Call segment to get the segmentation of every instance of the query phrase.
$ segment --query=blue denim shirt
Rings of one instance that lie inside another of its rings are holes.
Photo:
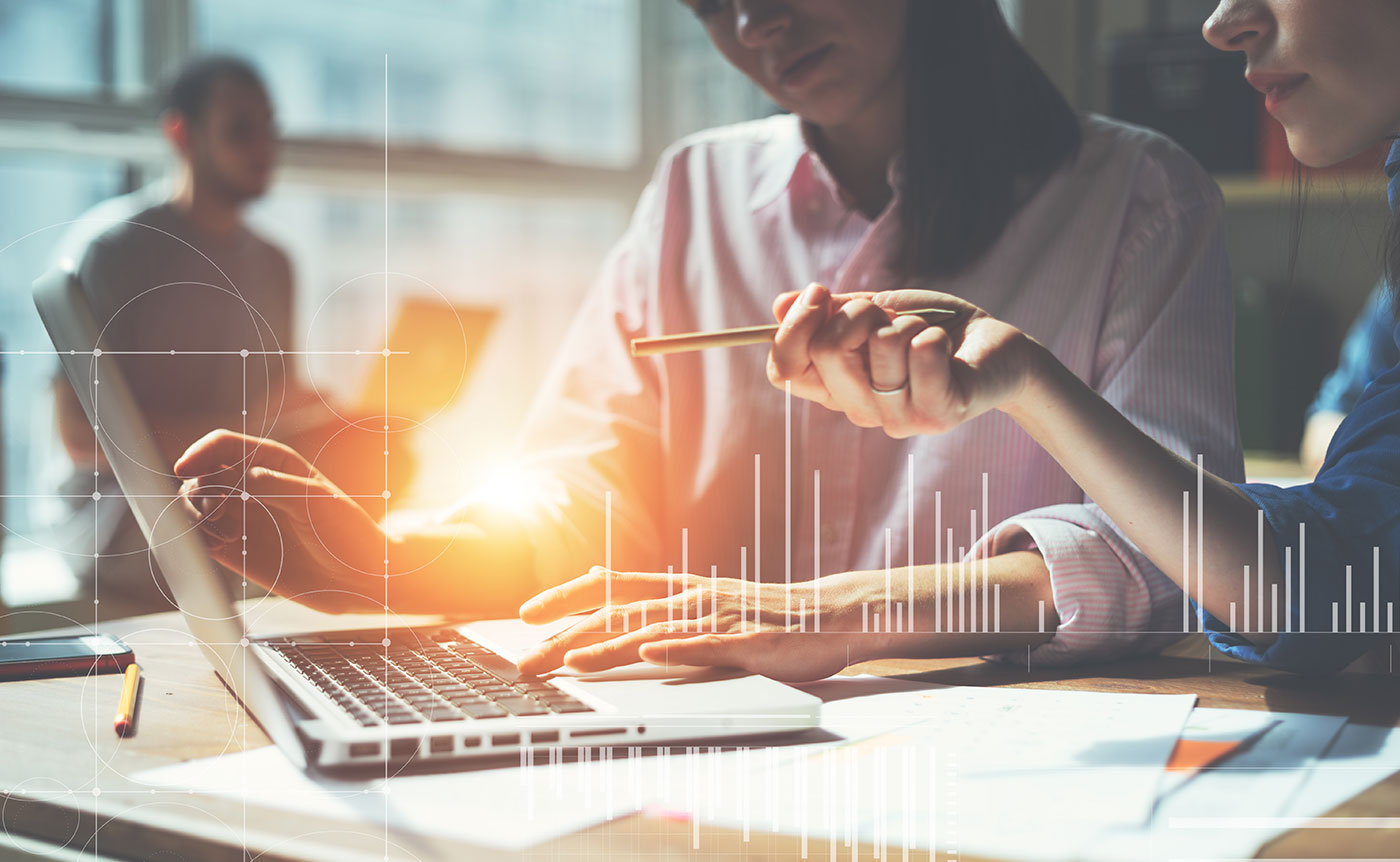
[[[1383,281],[1374,288],[1363,309],[1348,330],[1340,352],[1338,366],[1324,379],[1314,400],[1307,410],[1308,417],[1323,411],[1347,414],[1354,408],[1367,386],[1383,373],[1400,362],[1400,347],[1394,339],[1395,309],[1390,292]]]
[[[1392,367],[1369,384],[1334,436],[1322,467],[1313,483],[1287,488],[1252,483],[1238,486],[1262,509],[1277,539],[1280,561],[1292,547],[1292,570],[1288,580],[1292,601],[1281,613],[1280,628],[1291,628],[1266,648],[1261,648],[1206,614],[1207,636],[1219,650],[1237,658],[1298,672],[1323,673],[1341,669],[1370,649],[1380,636],[1372,632],[1375,620],[1374,549],[1379,548],[1379,628],[1387,627],[1387,603],[1393,603],[1400,614],[1400,367]],[[1350,613],[1354,632],[1333,633],[1333,602],[1343,629]],[[1347,565],[1352,568],[1351,604],[1347,606]],[[1391,327],[1392,348],[1400,343],[1400,327]],[[1300,586],[1300,569],[1305,562],[1306,592]],[[1359,617],[1362,603],[1366,604],[1364,620]],[[1305,542],[1298,541],[1302,524]]]

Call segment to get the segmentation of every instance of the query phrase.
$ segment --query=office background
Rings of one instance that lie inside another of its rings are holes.
[[[718,57],[689,11],[672,0],[0,0],[0,347],[7,351],[48,349],[29,297],[29,283],[50,263],[70,221],[102,199],[157,183],[170,162],[151,107],[155,84],[189,57],[211,50],[239,54],[253,61],[268,80],[285,140],[274,191],[251,212],[254,224],[289,250],[297,270],[297,349],[378,351],[383,347],[385,259],[397,293],[498,309],[501,315],[464,392],[413,437],[420,459],[453,466],[421,472],[405,505],[438,506],[490,471],[505,450],[579,299],[626,219],[662,148],[689,131],[770,113],[774,106]],[[1247,447],[1264,453],[1296,451],[1303,407],[1334,356],[1339,339],[1380,272],[1378,246],[1387,215],[1377,165],[1308,178],[1304,222],[1296,225],[1298,186],[1269,156],[1267,120],[1233,125],[1258,105],[1233,68],[1199,39],[1199,25],[1214,4],[1204,0],[1001,0],[1014,28],[1075,106],[1160,126],[1175,136],[1238,143],[1232,152],[1198,152],[1224,189],[1242,343],[1266,359],[1239,368],[1241,423]],[[0,416],[4,496],[0,542],[0,608],[72,612],[84,599],[61,557],[36,539],[62,512],[51,494],[67,468],[53,426],[50,361],[1,355]],[[335,401],[353,402],[374,370],[369,355],[358,362],[309,358],[301,372]],[[1236,88],[1213,87],[1222,68]],[[1194,119],[1174,128],[1177,109]],[[386,213],[385,123],[389,145]]]

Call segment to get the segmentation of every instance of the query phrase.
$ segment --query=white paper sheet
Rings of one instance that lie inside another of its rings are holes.
[[[733,748],[694,748],[590,751],[587,763],[538,756],[534,766],[356,782],[313,780],[291,768],[272,748],[161,769],[138,777],[151,783],[249,799],[248,803],[356,821],[391,822],[396,829],[516,850],[640,809],[689,818],[696,847],[704,848],[701,826],[835,838],[841,846],[869,841],[896,853],[904,847],[1018,860],[1244,858],[1290,827],[1289,818],[1317,816],[1400,768],[1400,731],[1347,726],[1338,718],[1225,710],[1190,710],[1192,696],[1124,695],[1015,689],[947,688],[875,678],[841,678],[804,687],[825,700],[823,726],[837,737],[816,743]],[[1163,767],[1184,726],[1197,735],[1238,738],[1271,723],[1273,727],[1251,747],[1219,768],[1208,770],[1171,792]],[[1209,819],[1224,817],[1273,819],[1251,829]],[[1337,738],[1319,769],[1318,756]]]
[[[686,762],[676,769],[662,802],[668,809],[688,812],[699,824],[835,839],[841,843],[868,841],[893,850],[930,848],[1017,859],[1062,859],[1072,854],[1088,838],[1114,826],[1143,825],[1151,813],[1158,780],[1196,699],[1191,695],[1135,695],[1042,690],[934,687],[828,701],[824,706],[823,726],[847,736],[847,742],[750,753]]]
[[[273,746],[247,752],[193,761],[138,774],[136,779],[156,787],[187,789],[245,801],[252,808],[272,808],[341,820],[385,824],[398,831],[459,840],[486,848],[521,849],[636,811],[649,801],[629,792],[613,763],[590,758],[589,762],[550,763],[548,756],[538,756],[535,765],[523,769],[513,766],[483,770],[350,781],[310,776],[292,766]]]
[[[1250,858],[1272,838],[1288,829],[1250,826],[1251,821],[1275,819],[1287,811],[1323,754],[1345,724],[1345,718],[1259,711],[1196,709],[1188,725],[1197,738],[1241,738],[1267,726],[1267,732],[1245,750],[1181,783],[1164,773],[1161,798],[1150,823],[1136,830],[1111,830],[1084,844],[1079,857],[1114,862],[1125,859],[1145,860]]]
[[[1400,729],[1365,725],[1349,725],[1343,728],[1315,768],[1307,775],[1284,816],[1295,818],[1319,816],[1354,797],[1371,786],[1400,770]]]

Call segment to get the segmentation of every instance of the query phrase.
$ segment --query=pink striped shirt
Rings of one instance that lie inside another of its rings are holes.
[[[841,571],[930,563],[1033,547],[1047,560],[1060,624],[1055,636],[1035,651],[1036,661],[1068,663],[1152,650],[1176,638],[1182,594],[1126,540],[1058,465],[1002,413],[985,415],[943,436],[896,440],[771,387],[765,376],[766,349],[755,346],[639,360],[628,355],[630,338],[769,322],[773,297],[816,280],[841,293],[890,286],[885,263],[896,223],[892,207],[872,223],[850,207],[791,116],[778,116],[694,135],[667,151],[625,234],[580,310],[527,424],[526,450],[556,478],[547,525],[535,532],[540,584],[557,583],[605,560],[618,570],[677,571],[779,581]],[[1030,333],[1145,431],[1181,455],[1204,454],[1206,467],[1234,480],[1243,476],[1233,401],[1232,306],[1219,191],[1189,156],[1153,132],[1090,116],[1081,153],[1024,207],[983,262],[954,279],[928,285],[961,296]],[[934,619],[916,619],[918,629],[933,629]]]

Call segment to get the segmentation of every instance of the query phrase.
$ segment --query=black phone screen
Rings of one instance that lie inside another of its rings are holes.
[[[0,667],[78,659],[96,660],[104,656],[115,656],[131,652],[129,647],[107,635],[74,635],[68,636],[30,639],[16,638],[0,640]]]

